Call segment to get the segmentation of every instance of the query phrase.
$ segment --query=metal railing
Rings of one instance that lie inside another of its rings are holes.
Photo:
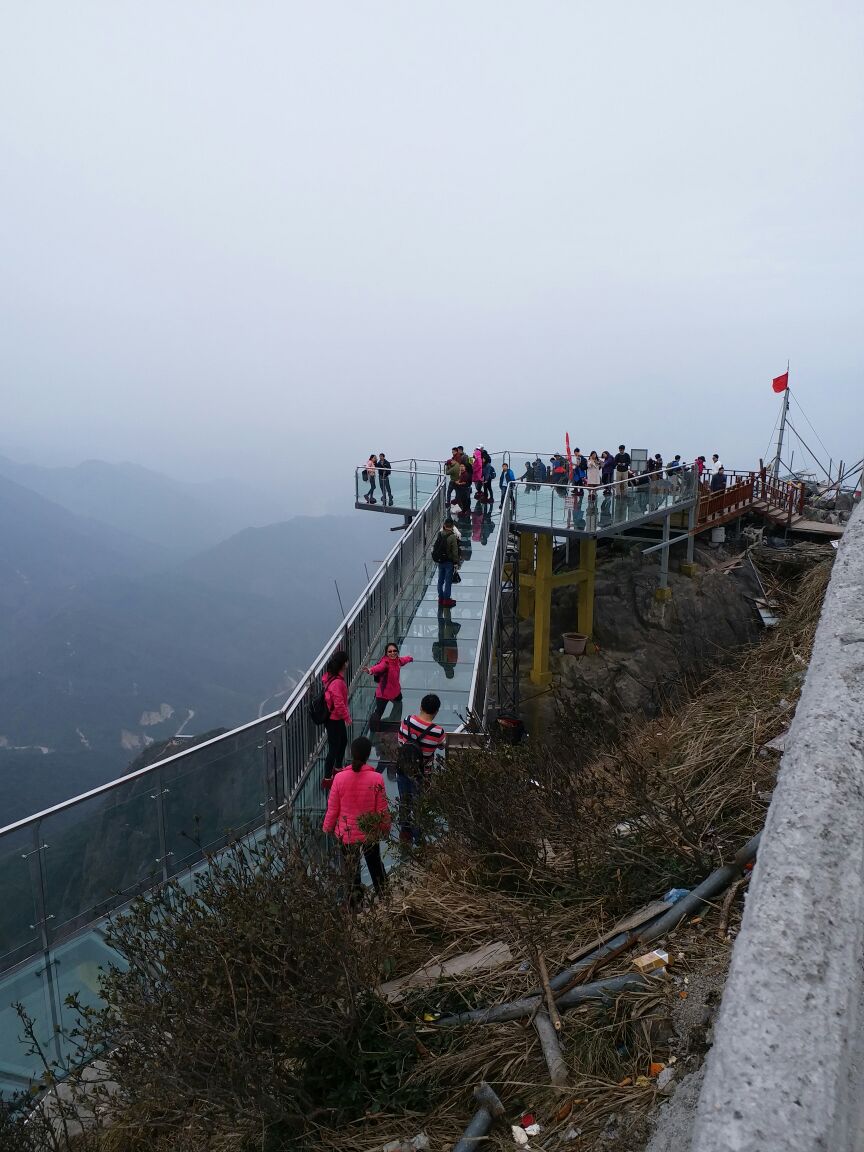
[[[682,468],[671,478],[663,474],[646,474],[593,487],[548,483],[529,483],[517,482],[511,486],[516,504],[510,520],[522,529],[574,535],[599,536],[618,533],[629,526],[657,518],[670,510],[682,510],[695,503],[699,491],[694,469]]]
[[[378,511],[386,511],[395,514],[413,515],[426,504],[444,476],[443,463],[438,461],[412,459],[404,461],[393,461],[386,477],[387,489],[383,485],[384,477],[376,470],[373,486],[370,479],[364,480],[362,475],[367,465],[360,465],[355,468],[355,507],[362,509],[373,507]],[[389,489],[391,504],[384,503],[384,496]]]
[[[286,764],[303,766],[299,772],[290,775],[286,782],[286,794],[290,802],[295,799],[324,740],[321,728],[314,725],[308,716],[308,704],[320,688],[322,675],[331,656],[340,649],[348,654],[349,690],[356,684],[370,653],[379,642],[391,611],[419,565],[425,562],[445,514],[445,487],[440,480],[434,492],[385,560],[382,566],[321,652],[304,679],[286,703],[282,711]]]
[[[500,517],[497,541],[481,617],[480,632],[468,700],[468,712],[485,722],[489,699],[489,688],[492,677],[492,667],[496,638],[502,583],[508,547],[512,501],[508,493]]]

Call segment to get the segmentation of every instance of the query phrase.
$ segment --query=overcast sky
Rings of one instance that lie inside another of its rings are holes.
[[[767,449],[779,405],[769,383],[791,359],[793,389],[835,460],[864,454],[862,403],[864,8],[860,0],[619,3],[612,0],[388,0],[53,2],[16,0],[0,12],[0,364],[3,394],[2,448],[46,463],[94,457],[135,460],[183,477],[232,475],[296,493],[296,510],[331,507],[352,468],[374,448],[395,456],[439,456],[454,442],[552,451],[568,432],[583,449],[633,444],[666,454],[719,451],[728,465],[749,466]]]

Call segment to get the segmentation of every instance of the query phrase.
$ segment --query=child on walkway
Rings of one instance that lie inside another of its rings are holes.
[[[358,737],[351,744],[351,763],[336,775],[329,793],[327,811],[322,827],[325,833],[336,835],[343,845],[352,886],[352,899],[356,900],[362,893],[361,866],[361,853],[365,859],[376,893],[381,894],[386,886],[386,875],[380,855],[380,841],[389,837],[391,822],[384,784],[380,775],[367,761],[371,751],[371,742],[365,737]]]

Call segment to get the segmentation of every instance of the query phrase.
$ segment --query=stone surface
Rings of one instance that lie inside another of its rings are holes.
[[[864,597],[864,518],[857,508],[839,548],[799,705],[788,738],[715,1031],[697,1113],[692,1152],[857,1152],[862,1146],[864,983]]]
[[[696,1105],[703,1083],[704,1067],[684,1077],[675,1089],[668,1103],[661,1105],[656,1115],[655,1126],[651,1137],[645,1148],[645,1152],[684,1152],[688,1147],[692,1135]]]
[[[560,676],[561,696],[589,703],[599,716],[614,724],[624,712],[644,711],[650,714],[658,711],[664,700],[675,693],[687,676],[702,675],[739,647],[758,638],[763,630],[749,597],[760,593],[748,567],[724,571],[700,566],[695,580],[670,572],[671,601],[659,603],[654,596],[659,568],[631,554],[600,565],[596,581],[594,640],[600,651],[583,657],[554,654],[551,669]],[[556,648],[562,632],[573,626],[576,614],[576,590],[562,589],[553,598],[552,633]]]

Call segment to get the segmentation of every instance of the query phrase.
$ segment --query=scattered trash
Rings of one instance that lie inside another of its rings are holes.
[[[531,970],[532,966],[530,962],[526,960],[521,963],[518,970],[519,973],[522,974]]]
[[[536,1122],[524,1128],[525,1133],[529,1136],[539,1135],[541,1131],[541,1125]]]
[[[626,1077],[618,1082],[618,1086],[628,1086],[632,1084],[632,1077]]]
[[[573,1101],[567,1101],[559,1108],[555,1115],[555,1122],[560,1123],[568,1117],[572,1111],[574,1103]]]
[[[537,1122],[533,1113],[526,1113],[520,1119],[519,1123],[523,1129],[526,1129]]]
[[[669,959],[668,953],[660,948],[652,951],[634,959],[633,964],[640,972],[645,973],[665,968],[668,963]]]
[[[623,822],[616,825],[614,830],[616,835],[620,837],[626,837],[631,835],[637,830],[633,824],[627,822]]]
[[[668,1087],[668,1086],[673,1079],[676,1071],[672,1068],[668,1067],[662,1070],[657,1078],[657,1087],[661,1091]]]
[[[667,892],[663,898],[664,902],[668,903],[673,905],[690,893],[690,889],[680,888],[672,888]]]
[[[636,1078],[635,1085],[641,1087],[648,1086],[650,1082],[649,1078],[643,1075],[641,1075]]]
[[[529,1142],[529,1137],[525,1130],[520,1125],[511,1125],[511,1132],[514,1143],[520,1146],[527,1146]]]
[[[689,994],[687,990],[681,990],[678,995],[680,999],[684,1000],[687,999]]]
[[[581,1128],[570,1127],[563,1135],[563,1141],[568,1142],[578,1139],[582,1132]]]
[[[781,753],[785,751],[786,742],[789,732],[788,727],[784,732],[771,740],[765,743],[764,748]]]
[[[658,1077],[662,1073],[666,1066],[663,1062],[652,1062],[649,1066],[649,1075],[653,1078]]]
[[[432,1023],[441,1018],[441,1012],[428,1011],[423,1013],[423,1021],[427,1023]]]
[[[430,1147],[429,1139],[425,1131],[422,1131],[409,1141],[392,1141],[382,1147],[381,1152],[427,1152]]]

